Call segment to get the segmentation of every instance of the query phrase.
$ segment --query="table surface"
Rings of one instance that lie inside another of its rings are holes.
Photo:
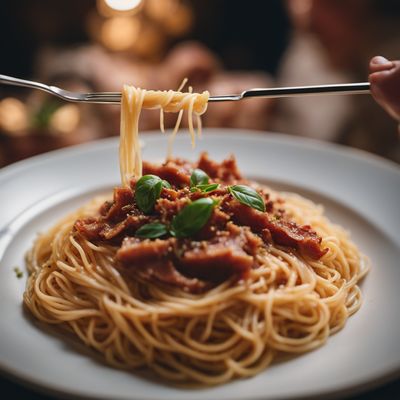
[[[57,397],[42,394],[14,382],[4,377],[0,377],[0,393],[6,393],[10,399],[21,399],[44,400],[55,400]],[[377,399],[381,400],[390,399],[400,399],[400,378],[395,381],[393,381],[366,393],[344,398],[347,400],[373,400]]]

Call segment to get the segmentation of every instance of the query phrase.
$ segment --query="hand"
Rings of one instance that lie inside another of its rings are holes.
[[[374,98],[391,116],[400,121],[400,61],[390,61],[381,56],[377,56],[371,59],[369,67],[369,81],[371,85],[371,93]]]

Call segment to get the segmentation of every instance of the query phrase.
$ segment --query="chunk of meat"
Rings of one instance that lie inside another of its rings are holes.
[[[220,163],[218,163],[210,159],[207,153],[203,152],[200,157],[197,163],[197,167],[207,173],[210,178],[229,184],[235,183],[243,178],[237,166],[235,157],[232,155],[228,158],[224,160]]]
[[[103,228],[104,228],[104,224],[95,218],[89,217],[90,218],[79,219],[74,223],[74,227],[76,231],[89,240],[100,240],[101,236],[100,234]]]
[[[143,175],[150,174],[158,176],[163,179],[169,182],[173,187],[181,188],[189,185],[190,181],[190,169],[188,170],[187,164],[180,165],[182,164],[177,163],[173,160],[168,160],[167,162],[161,165],[143,161]]]
[[[80,219],[75,222],[74,227],[79,233],[89,240],[98,240],[102,241],[106,240],[110,240],[114,242],[120,242],[126,236],[132,234],[143,225],[150,221],[149,217],[142,215],[128,215],[125,219],[118,223],[112,224],[105,220],[93,218]]]
[[[100,207],[99,212],[100,216],[97,218],[88,218],[77,220],[74,225],[74,228],[85,237],[90,240],[111,240],[114,242],[122,241],[123,237],[134,233],[139,228],[150,221],[149,217],[142,214],[135,204],[133,191],[129,188],[118,187],[114,189],[113,202],[107,201]]]
[[[161,198],[157,200],[155,207],[155,211],[159,214],[161,221],[166,222],[172,220],[173,216],[177,214],[188,202],[188,198],[183,198],[174,200],[170,200],[165,198]]]
[[[304,225],[300,226],[291,221],[279,220],[269,224],[268,228],[274,241],[280,245],[293,247],[297,249],[302,253],[314,259],[319,259],[328,252],[328,248],[322,249],[320,245],[322,240],[312,228],[308,225]]]
[[[126,264],[137,265],[141,263],[156,262],[165,259],[173,250],[176,239],[172,238],[165,240],[158,239],[154,240],[148,240],[150,239],[142,240],[135,238],[128,237],[124,239],[121,247],[117,252],[117,259]]]
[[[310,226],[306,225],[301,226],[292,221],[287,221],[281,217],[279,220],[271,220],[269,215],[242,204],[235,199],[227,199],[222,205],[224,210],[231,215],[231,219],[237,224],[243,226],[249,226],[252,231],[261,235],[266,243],[274,242],[280,245],[293,247],[302,253],[314,259],[320,259],[329,249],[321,249],[320,245],[322,240]]]
[[[184,275],[218,283],[234,275],[238,280],[247,278],[255,262],[253,256],[244,250],[254,251],[254,243],[249,243],[253,240],[258,240],[258,246],[262,241],[244,229],[230,224],[227,231],[221,232],[210,241],[194,242],[194,241],[187,245],[188,250],[185,250],[179,260],[178,268]]]
[[[190,278],[183,275],[177,270],[171,260],[166,262],[161,262],[142,264],[137,270],[131,269],[131,273],[138,273],[141,278],[147,281],[151,281],[155,280],[161,283],[180,288],[187,292],[194,293],[200,293],[209,288],[210,284],[207,282],[194,278]]]
[[[133,235],[142,225],[149,223],[150,219],[148,216],[142,215],[128,215],[124,220],[115,225],[110,225],[105,223],[103,228],[100,234],[101,239],[107,240],[118,239],[120,241],[125,237],[129,235]]]
[[[184,197],[184,195],[182,192],[182,190],[177,190],[166,188],[163,187],[160,194],[160,198],[165,199],[172,200],[176,200],[180,198]]]
[[[190,278],[183,275],[176,269],[172,261],[167,258],[175,243],[176,239],[160,240],[145,240],[141,241],[133,238],[126,238],[123,243],[122,247],[117,251],[117,259],[121,261],[128,273],[137,274],[143,279],[149,281],[155,280],[162,283],[177,287],[192,293],[198,293],[207,288],[208,284],[195,278]]]
[[[264,229],[268,228],[269,224],[269,217],[267,213],[261,212],[253,208],[243,204],[231,197],[225,199],[221,205],[222,209],[230,215],[233,222],[241,226],[248,226],[252,231],[256,233],[260,233]]]
[[[127,214],[135,209],[134,202],[134,196],[132,190],[129,188],[118,187],[114,189],[113,199],[113,203],[106,202],[104,206],[100,209],[100,213],[109,221],[118,222],[125,218]]]

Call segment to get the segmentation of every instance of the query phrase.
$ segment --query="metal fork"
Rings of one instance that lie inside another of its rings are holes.
[[[334,84],[323,85],[303,86],[271,88],[257,88],[246,90],[239,94],[210,96],[209,102],[236,101],[252,97],[275,98],[299,96],[325,94],[366,94],[370,92],[370,86],[369,82],[362,82],[360,83]],[[47,92],[64,100],[72,102],[82,102],[102,104],[119,104],[121,101],[121,92],[115,92],[78,93],[65,90],[54,86],[50,86],[39,82],[31,81],[3,75],[0,75],[0,83],[37,89]]]

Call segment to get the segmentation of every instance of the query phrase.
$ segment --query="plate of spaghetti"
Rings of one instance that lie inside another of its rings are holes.
[[[398,283],[400,279],[400,241],[399,236],[400,172],[397,166],[356,150],[281,135],[229,130],[206,129],[201,136],[201,115],[206,111],[208,93],[150,91],[124,86],[121,110],[121,137],[49,153],[5,168],[0,174],[2,205],[0,212],[0,299],[2,304],[0,366],[4,372],[28,384],[53,393],[82,398],[144,399],[260,399],[334,396],[363,390],[398,375],[400,368],[400,356],[397,351],[400,334]],[[141,108],[159,109],[161,130],[164,112],[177,112],[177,124],[173,132],[137,134]],[[186,112],[189,135],[176,133]]]

